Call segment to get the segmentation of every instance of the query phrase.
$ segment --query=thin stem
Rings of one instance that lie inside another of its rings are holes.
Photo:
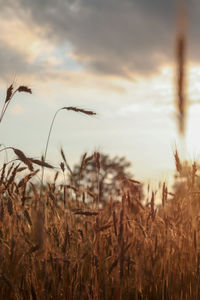
[[[10,102],[10,99],[8,102],[4,103],[4,106],[3,106],[0,118],[0,123],[1,123],[4,115],[7,109]]]
[[[54,115],[54,116],[51,123],[47,139],[45,150],[44,157],[44,161],[46,161],[47,154],[49,143],[52,130],[55,119],[59,111],[63,109],[61,108],[62,109],[58,109]],[[41,186],[40,191],[40,199],[42,195],[43,184],[44,176],[44,165],[42,168]]]
[[[0,149],[0,152],[5,151],[9,149],[13,149],[13,147],[9,147],[11,146],[7,147],[6,147],[2,149]]]
[[[1,122],[3,115],[5,111],[6,105],[7,103],[4,102],[4,105],[3,105],[0,117],[0,122]]]
[[[47,153],[50,137],[51,133],[55,119],[58,113],[61,109],[58,109],[54,115],[54,117],[53,117],[51,125],[49,131],[47,140],[46,145],[44,156],[44,162],[46,159]]]
[[[0,123],[1,123],[7,109],[13,97],[17,91],[17,88],[13,93],[9,101],[5,102],[2,109],[0,117]]]

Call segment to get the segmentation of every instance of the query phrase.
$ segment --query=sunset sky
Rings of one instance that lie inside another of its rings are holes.
[[[132,163],[134,176],[141,180],[158,179],[164,180],[174,168],[173,151],[180,142],[176,123],[175,100],[176,96],[175,85],[175,50],[177,2],[173,0],[164,1],[126,0],[21,0],[10,1],[0,0],[0,16],[1,20],[0,37],[0,95],[3,103],[6,89],[13,80],[17,86],[21,84],[31,87],[34,94],[16,95],[0,127],[1,143],[7,146],[13,146],[22,150],[29,156],[40,157],[44,150],[51,119],[58,108],[65,106],[75,106],[93,110],[99,114],[95,117],[89,117],[71,112],[61,111],[56,120],[51,139],[47,160],[57,165],[60,161],[59,149],[62,145],[70,164],[79,161],[80,155],[86,151],[90,153],[95,150],[114,155],[126,156]],[[188,99],[190,103],[188,111],[187,130],[185,140],[186,147],[185,154],[187,158],[200,160],[200,142],[199,138],[200,118],[200,50],[199,25],[200,1],[190,0],[188,4]]]

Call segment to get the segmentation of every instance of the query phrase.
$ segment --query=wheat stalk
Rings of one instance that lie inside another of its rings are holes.
[[[12,99],[17,92],[23,92],[27,93],[32,94],[32,90],[26,86],[22,86],[24,85],[18,87],[18,88],[14,90],[13,82],[8,88],[6,93],[6,97],[2,109],[0,116],[0,123],[1,123],[6,111],[7,110],[10,103]]]
[[[96,113],[92,111],[87,110],[80,108],[70,106],[68,107],[63,107],[57,110],[55,113],[51,122],[48,134],[46,143],[44,157],[44,161],[46,161],[47,154],[50,138],[52,131],[53,127],[56,117],[60,111],[64,110],[78,112],[76,113],[80,113],[91,116],[92,115],[96,115]],[[44,166],[42,166],[42,174],[41,178],[40,193],[40,199],[41,199],[43,187],[44,175]],[[45,202],[44,204],[44,215],[45,213]],[[61,151],[61,155],[63,156],[63,151]],[[65,160],[63,161],[66,161],[66,159],[64,155]]]

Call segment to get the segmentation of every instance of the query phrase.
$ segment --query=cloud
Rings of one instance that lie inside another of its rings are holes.
[[[46,27],[46,33],[50,39],[60,44],[64,43],[68,41],[72,44],[77,59],[88,68],[99,73],[117,75],[127,76],[138,73],[148,73],[154,71],[159,67],[161,63],[165,63],[169,58],[170,47],[166,47],[166,43],[169,42],[170,34],[170,24],[172,11],[170,11],[172,4],[166,4],[164,8],[157,1],[151,6],[145,2],[140,0],[134,1],[105,0],[101,1],[90,0],[70,1],[59,0],[56,5],[53,1],[21,1],[23,8],[30,11],[32,16],[39,25]],[[163,20],[160,15],[160,10],[163,14]],[[169,17],[166,17],[166,10]],[[174,3],[170,0],[169,3]]]
[[[40,35],[47,40],[51,44],[58,47],[64,47],[67,43],[72,46],[74,56],[79,63],[91,71],[106,75],[130,77],[136,75],[147,75],[157,71],[161,66],[173,62],[174,58],[174,47],[176,24],[176,1],[172,0],[164,1],[156,0],[152,1],[140,0],[60,0],[56,1],[50,0],[16,0],[13,7],[13,1],[0,0],[2,13],[1,14],[12,16],[12,13],[21,18],[30,28],[34,24],[41,29]],[[191,49],[195,59],[198,59],[197,50],[198,43],[195,34],[197,31],[198,13],[200,9],[200,5],[197,0],[190,0],[189,13],[192,24],[190,33],[192,42]]]
[[[23,54],[15,49],[9,46],[8,46],[0,40],[0,61],[1,65],[0,72],[0,76],[5,78],[6,79],[12,75],[12,76],[16,73],[23,73],[28,71],[26,60]]]

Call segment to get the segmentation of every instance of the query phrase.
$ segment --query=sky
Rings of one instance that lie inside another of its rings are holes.
[[[48,151],[47,160],[57,166],[61,160],[60,147],[62,146],[71,165],[79,161],[81,155],[85,152],[91,154],[94,150],[115,156],[126,156],[132,163],[132,172],[137,179],[144,181],[164,180],[173,173],[174,167],[173,153],[177,144],[184,157],[191,160],[200,158],[199,125],[200,101],[200,63],[198,31],[199,27],[200,1],[192,0],[186,2],[188,19],[187,76],[187,86],[188,112],[187,129],[184,140],[179,137],[176,121],[176,111],[175,107],[176,95],[175,85],[176,81],[175,48],[177,25],[177,2],[173,0],[164,1],[156,0],[56,0],[19,0],[11,1],[0,0],[0,19],[1,23],[0,38],[0,97],[3,104],[7,87],[14,81],[16,85],[28,85],[34,94],[16,94],[0,127],[1,144],[18,148],[24,151],[27,155],[39,158],[44,151],[50,123],[56,110],[64,106],[75,106],[95,111],[98,116],[90,117],[72,112],[61,111],[55,122]]]

